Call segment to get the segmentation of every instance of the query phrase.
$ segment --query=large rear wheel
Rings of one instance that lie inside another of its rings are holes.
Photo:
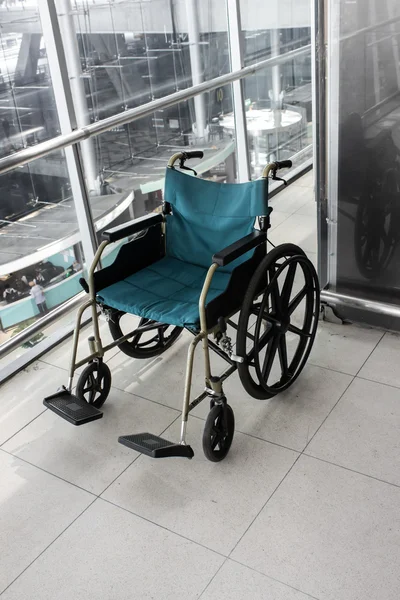
[[[108,322],[110,331],[114,340],[117,340],[132,331],[138,326],[155,324],[154,329],[136,334],[130,339],[122,342],[118,345],[119,349],[127,355],[133,358],[143,359],[158,356],[168,349],[177,339],[182,331],[182,328],[173,326],[166,324],[160,324],[156,325],[156,322],[145,318],[141,318],[139,324],[135,326],[132,316],[123,312],[114,310],[111,314]]]
[[[256,399],[268,399],[285,390],[296,380],[305,365],[314,341],[318,324],[320,300],[319,282],[314,266],[301,249],[293,244],[282,244],[274,249],[262,260],[251,281],[244,300],[239,319],[237,338],[237,355],[244,357],[244,363],[238,363],[239,376],[246,391]]]

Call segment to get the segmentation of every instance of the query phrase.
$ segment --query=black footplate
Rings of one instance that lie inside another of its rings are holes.
[[[154,458],[177,457],[185,457],[190,459],[194,456],[194,452],[190,446],[181,444],[176,444],[150,433],[139,433],[139,434],[120,436],[117,441],[129,448]]]
[[[73,395],[64,388],[60,390],[56,393],[44,399],[43,404],[58,415],[72,424],[77,426],[102,418],[103,414],[102,412],[93,406]]]

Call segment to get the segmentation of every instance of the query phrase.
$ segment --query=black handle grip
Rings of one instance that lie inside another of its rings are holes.
[[[291,168],[292,166],[292,161],[290,160],[285,160],[283,161],[275,161],[275,163],[278,169],[285,168]]]
[[[204,155],[203,151],[191,151],[187,152],[183,152],[184,157],[182,157],[186,160],[187,159],[198,158],[202,159]]]

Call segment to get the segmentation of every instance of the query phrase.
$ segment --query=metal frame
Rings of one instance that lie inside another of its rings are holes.
[[[327,257],[327,273],[328,285],[335,286],[337,277],[337,231],[338,209],[338,175],[339,153],[339,77],[340,63],[339,40],[340,14],[340,5],[336,2],[329,2],[328,6],[326,27],[327,31],[327,67],[329,74],[329,78],[326,83],[326,93],[325,106],[327,123],[326,128],[328,135],[325,141],[326,147],[327,181],[328,202],[326,219],[328,224]]]
[[[313,0],[312,5],[312,64],[313,70],[312,77],[313,99],[312,105],[313,113],[313,143],[315,186],[315,199],[317,206],[318,266],[318,271],[321,287],[325,286],[328,280],[328,253],[327,188],[326,132],[327,134],[325,103],[326,105],[326,52],[325,29],[325,1]]]

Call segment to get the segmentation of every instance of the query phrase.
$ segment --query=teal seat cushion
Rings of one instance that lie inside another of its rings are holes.
[[[198,329],[199,325],[199,298],[208,268],[200,267],[172,257],[167,256],[130,276],[100,291],[96,297],[99,302],[109,307],[167,324]],[[230,277],[230,273],[217,271],[214,275],[207,299],[207,303],[220,295],[227,287]]]

